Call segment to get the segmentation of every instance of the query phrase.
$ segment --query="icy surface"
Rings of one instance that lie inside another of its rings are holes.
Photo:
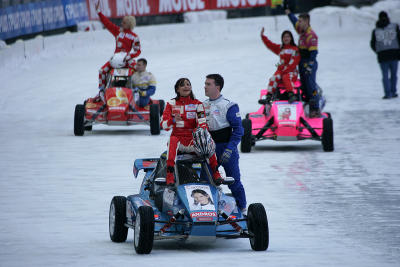
[[[326,17],[333,9],[327,8],[313,11],[312,22],[320,40],[318,80],[328,100],[325,110],[333,113],[336,151],[324,154],[320,143],[313,141],[291,142],[260,141],[251,154],[241,154],[240,165],[249,203],[260,202],[267,208],[270,230],[270,246],[268,252],[253,252],[247,240],[218,240],[215,244],[191,245],[168,241],[156,242],[151,255],[139,256],[134,253],[131,230],[126,243],[118,244],[110,242],[108,234],[108,204],[114,195],[129,195],[138,191],[140,179],[134,180],[131,169],[134,159],[142,157],[157,157],[166,147],[169,133],[163,131],[160,136],[151,136],[146,126],[120,127],[95,126],[93,132],[86,132],[84,137],[74,137],[73,132],[73,106],[96,93],[98,69],[112,55],[114,44],[111,35],[104,31],[65,35],[44,52],[23,62],[19,68],[0,66],[1,93],[0,170],[0,266],[187,266],[224,265],[271,266],[400,266],[400,99],[383,101],[380,70],[374,54],[369,47],[369,39],[376,17],[345,16],[340,25],[337,16]],[[259,37],[260,27],[265,26],[267,35],[278,43],[282,29],[292,29],[286,17],[244,19],[195,24],[140,27],[136,30],[142,39],[143,55],[149,62],[149,68],[158,78],[157,98],[169,99],[173,97],[173,84],[180,77],[190,77],[197,98],[205,100],[203,86],[205,74],[220,72],[227,81],[222,93],[240,105],[242,115],[256,110],[259,92],[273,72],[278,58],[264,47]],[[90,34],[96,42],[82,42]],[[77,45],[70,46],[72,36]],[[393,1],[393,11],[399,1]]]

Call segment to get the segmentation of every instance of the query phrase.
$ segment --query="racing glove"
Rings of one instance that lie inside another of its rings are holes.
[[[145,90],[140,90],[138,91],[140,96],[143,97],[145,97],[147,95],[147,91]]]
[[[310,63],[305,63],[304,68],[305,66],[306,72],[305,70],[306,74],[312,75],[310,74],[312,74],[312,70],[314,62],[308,62]]]
[[[232,150],[227,148],[223,153],[220,160],[220,164],[225,164],[229,162],[232,154]]]

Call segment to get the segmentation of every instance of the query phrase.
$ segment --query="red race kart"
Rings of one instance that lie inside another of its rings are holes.
[[[135,69],[125,68],[120,69],[112,69],[108,75],[104,97],[104,101],[97,97],[88,99],[82,104],[77,104],[75,108],[74,125],[74,134],[77,136],[83,136],[85,131],[91,131],[94,124],[101,124],[122,126],[126,126],[138,124],[143,124],[150,125],[150,131],[152,135],[158,135],[160,132],[160,117],[164,109],[165,104],[163,100],[151,100],[147,106],[143,107],[137,106],[136,101],[139,96],[137,89],[132,89],[131,77]]]

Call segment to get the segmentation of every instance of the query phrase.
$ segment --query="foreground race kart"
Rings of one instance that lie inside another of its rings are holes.
[[[264,101],[268,90],[261,90],[259,103],[263,105],[257,111],[246,115],[246,119],[241,120],[244,128],[244,134],[241,141],[241,152],[251,152],[252,147],[260,140],[270,139],[278,141],[293,141],[310,139],[314,140],[321,141],[322,145],[324,151],[334,151],[333,121],[329,112],[321,113],[320,116],[311,118],[308,111],[309,106],[301,101],[302,97],[299,88],[300,84],[296,83],[295,95],[296,101],[288,101],[287,94],[284,89],[283,85],[278,86],[278,90],[274,93],[270,102]]]
[[[102,124],[122,126],[126,126],[138,124],[143,124],[150,125],[150,131],[152,135],[157,135],[161,132],[159,122],[165,105],[163,100],[151,100],[147,106],[141,107],[135,103],[139,96],[137,89],[132,89],[131,79],[134,69],[124,68],[122,69],[112,69],[107,78],[107,83],[104,97],[105,103],[101,99],[91,98],[87,99],[83,104],[79,104],[75,106],[74,129],[75,136],[82,136],[85,131],[91,131],[94,124]]]
[[[198,158],[181,158],[189,155],[183,154],[177,160],[175,168],[176,185],[172,187],[166,187],[166,159],[164,154],[161,158],[143,159],[136,159],[133,171],[136,178],[140,170],[144,170],[145,174],[139,194],[127,196],[114,196],[110,204],[109,217],[109,229],[110,237],[113,242],[126,242],[129,227],[134,230],[134,247],[137,254],[147,254],[151,252],[154,240],[163,240],[170,239],[199,242],[207,242],[214,241],[218,238],[249,238],[252,250],[265,251],[269,244],[269,235],[267,215],[263,205],[259,203],[251,204],[248,208],[248,213],[245,217],[238,209],[234,198],[223,193],[221,188],[214,183],[206,161]],[[234,182],[233,178],[228,177],[223,184],[230,184]]]

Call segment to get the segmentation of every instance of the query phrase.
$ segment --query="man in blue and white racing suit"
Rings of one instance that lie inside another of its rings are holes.
[[[246,198],[245,191],[241,182],[240,177],[238,145],[244,132],[242,125],[241,118],[238,105],[235,103],[228,100],[220,94],[224,84],[224,80],[222,76],[218,74],[211,74],[206,76],[205,87],[205,95],[210,98],[206,100],[203,103],[205,110],[208,127],[211,135],[216,144],[216,153],[219,164],[224,168],[226,175],[235,179],[235,183],[229,186],[233,196],[236,200],[239,209],[246,215]]]

